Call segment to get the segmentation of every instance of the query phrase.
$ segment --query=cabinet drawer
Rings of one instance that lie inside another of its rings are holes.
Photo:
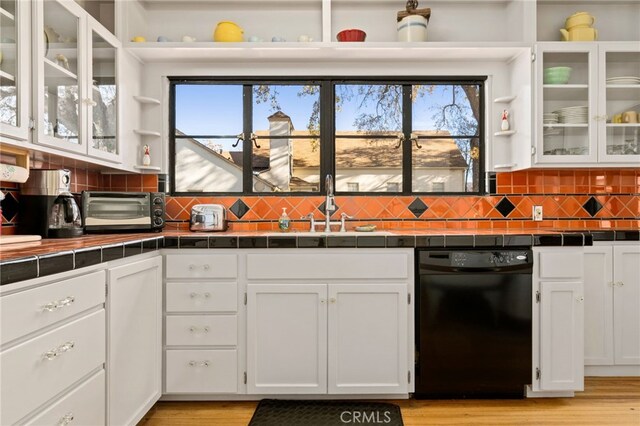
[[[0,424],[12,424],[101,365],[105,362],[105,311],[102,309],[0,353],[1,377],[0,404],[3,408],[0,417]]]
[[[166,278],[237,278],[237,255],[232,255],[170,255],[166,255]]]
[[[237,350],[166,350],[166,393],[237,393]]]
[[[166,284],[166,310],[169,312],[212,312],[216,311],[227,312],[235,312],[237,309],[237,284],[234,282],[216,283],[206,282],[170,282]]]
[[[553,279],[558,278],[563,279],[570,278],[579,279],[583,277],[583,262],[584,254],[582,250],[578,251],[563,252],[555,251],[540,252],[538,257],[539,271],[540,278],[545,279]]]
[[[237,343],[237,319],[235,315],[172,315],[166,317],[166,345],[182,345],[186,346],[217,345],[235,346]]]
[[[38,426],[49,425],[54,426],[66,424],[90,425],[95,426],[105,424],[105,370],[101,371],[72,391],[32,420],[26,423],[26,426]]]
[[[104,303],[105,299],[105,271],[99,271],[85,275],[64,280],[40,287],[0,297],[0,344],[5,343],[67,318],[94,306]]]
[[[409,270],[407,254],[386,252],[362,254],[340,252],[342,253],[310,254],[247,254],[247,275],[249,279],[303,279],[307,278],[322,279],[408,279]]]

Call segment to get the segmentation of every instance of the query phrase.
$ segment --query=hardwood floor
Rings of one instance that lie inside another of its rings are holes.
[[[576,398],[508,400],[394,400],[401,408],[405,425],[459,425],[463,424],[484,425],[621,425],[640,426],[640,378],[587,378],[585,382],[585,392],[578,393]],[[141,424],[145,426],[178,426],[205,425],[246,426],[251,418],[257,402],[159,402]]]

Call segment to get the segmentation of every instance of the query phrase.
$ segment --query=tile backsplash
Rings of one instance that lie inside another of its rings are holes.
[[[343,212],[351,216],[353,224],[374,223],[380,228],[483,229],[607,229],[640,228],[640,168],[630,169],[530,170],[508,173],[496,173],[495,193],[485,196],[397,196],[387,195],[365,196],[336,196],[337,209],[334,218]],[[313,212],[319,220],[322,215],[324,196],[253,196],[197,197],[167,196],[167,229],[187,229],[191,206],[200,203],[221,203],[229,210],[230,230],[276,230],[278,218],[285,206],[295,228],[302,229],[309,224],[299,218]],[[155,191],[158,186],[158,177],[154,175],[126,175],[122,174],[100,175],[92,171],[73,170],[72,192],[79,192],[83,189],[125,191]],[[7,234],[19,219],[14,215],[19,197],[18,187],[13,184],[0,183],[0,187],[8,195],[3,203],[2,232]],[[533,205],[543,205],[544,221],[534,222],[531,218]]]

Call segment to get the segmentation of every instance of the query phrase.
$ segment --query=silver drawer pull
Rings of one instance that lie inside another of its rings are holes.
[[[43,358],[50,361],[57,358],[60,355],[64,353],[69,351],[75,347],[75,343],[72,341],[68,341],[61,345],[44,353]]]
[[[199,327],[196,326],[192,326],[188,328],[190,332],[194,333],[202,331],[202,332],[207,333],[209,332],[209,328],[208,326],[204,326],[201,330]]]
[[[42,310],[48,312],[52,312],[64,307],[69,306],[75,301],[75,297],[71,296],[67,296],[66,298],[56,301],[50,302],[42,306]]]
[[[208,292],[203,293],[205,294],[200,294],[195,292],[191,292],[189,296],[193,299],[200,297],[209,298],[211,297],[211,294]]]
[[[202,366],[203,367],[209,367],[210,363],[210,361],[208,360],[204,360],[206,361],[199,362],[192,360],[190,361],[189,361],[188,365],[192,367]]]
[[[57,426],[65,426],[69,424],[74,420],[74,416],[73,413],[67,413],[58,421]]]

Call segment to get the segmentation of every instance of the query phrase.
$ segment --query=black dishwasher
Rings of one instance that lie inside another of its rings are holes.
[[[484,250],[465,249],[417,251],[416,320],[416,398],[524,398],[525,386],[531,383],[532,339],[532,252],[527,248],[518,249]]]

